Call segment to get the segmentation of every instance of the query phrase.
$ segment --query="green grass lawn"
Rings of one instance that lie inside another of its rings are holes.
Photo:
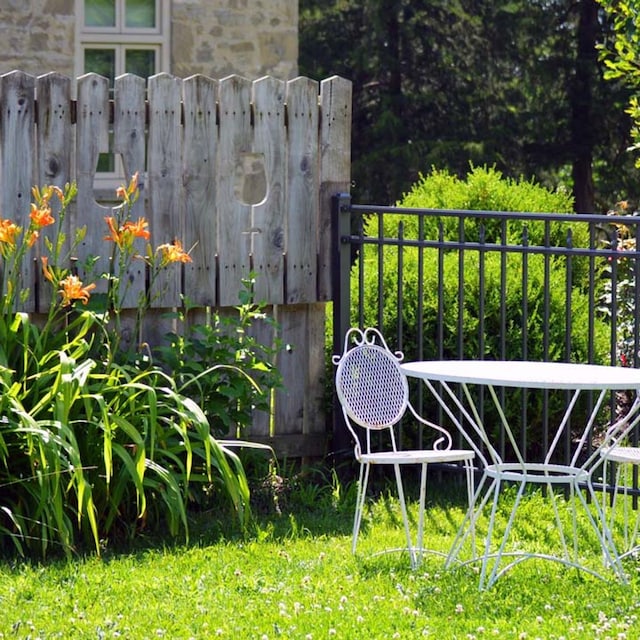
[[[374,554],[382,549],[404,545],[396,500],[381,498],[371,504],[355,558],[351,553],[351,500],[310,486],[290,498],[281,515],[258,515],[259,528],[254,535],[243,539],[230,535],[222,536],[213,513],[195,523],[190,545],[163,547],[152,545],[146,549],[124,553],[107,552],[103,559],[91,558],[37,565],[18,562],[0,564],[0,638],[159,638],[300,639],[345,638],[546,638],[640,638],[640,578],[636,559],[626,560],[630,584],[595,578],[552,562],[526,561],[505,575],[492,589],[479,593],[477,567],[469,565],[445,571],[441,556],[427,555],[418,570],[411,571],[406,553]],[[451,500],[429,505],[426,540],[429,546],[445,552],[463,515],[462,502]],[[528,500],[515,536],[523,541],[539,535],[534,524],[549,506],[537,495]],[[594,549],[594,563],[600,562]]]

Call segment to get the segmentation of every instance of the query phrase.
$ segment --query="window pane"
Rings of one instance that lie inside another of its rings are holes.
[[[109,79],[111,87],[116,76],[115,65],[115,49],[85,49],[84,64],[84,69],[85,73],[93,72],[101,75]]]
[[[144,78],[154,75],[156,73],[155,66],[155,50],[137,49],[127,49],[125,55],[125,72],[134,74]]]
[[[156,28],[156,0],[126,0],[125,19],[125,26],[128,28]]]
[[[114,154],[106,153],[99,154],[96,170],[99,173],[115,173],[115,159]]]
[[[115,4],[115,0],[85,0],[85,26],[90,27],[115,27],[116,21]]]

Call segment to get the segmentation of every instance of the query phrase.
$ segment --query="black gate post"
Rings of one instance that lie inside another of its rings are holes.
[[[343,349],[345,336],[350,326],[350,290],[351,246],[348,240],[351,229],[350,217],[351,199],[350,194],[340,193],[332,197],[332,290],[333,312],[333,354],[340,354]],[[334,458],[342,458],[347,452],[351,453],[352,442],[334,391],[333,398],[333,434],[331,448]]]

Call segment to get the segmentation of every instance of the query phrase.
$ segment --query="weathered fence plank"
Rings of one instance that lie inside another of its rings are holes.
[[[115,83],[114,116],[113,130],[114,134],[114,152],[122,158],[125,183],[136,173],[139,175],[140,197],[132,207],[131,214],[133,219],[145,216],[146,185],[144,180],[145,170],[145,100],[146,83],[144,79],[130,74],[117,77]],[[135,308],[145,291],[145,265],[143,261],[137,260],[132,263],[124,277],[127,286],[123,288],[123,305]]]
[[[220,227],[218,247],[220,294],[218,305],[231,306],[238,303],[237,293],[242,280],[249,277],[252,226],[251,221],[251,196],[248,178],[253,170],[251,165],[255,160],[252,148],[253,144],[251,122],[251,82],[238,76],[231,76],[220,81],[219,98],[220,127],[219,132],[218,195],[217,204],[219,219],[225,221]]]
[[[51,73],[37,78],[36,89],[38,100],[37,118],[36,122],[38,135],[37,160],[38,170],[35,182],[40,185],[49,184],[64,188],[65,184],[71,182],[71,155],[69,151],[69,142],[72,138],[71,111],[70,107],[71,83],[69,78],[55,73]],[[55,293],[48,287],[41,287],[35,303],[39,312],[46,312]],[[61,226],[67,237],[63,252],[68,255],[72,231],[69,217],[67,217]],[[47,228],[43,230],[44,235],[52,239],[55,232],[51,229]],[[51,204],[54,215],[58,213],[60,208],[55,199]]]
[[[320,204],[318,260],[319,269],[318,300],[331,300],[331,295],[331,197],[336,193],[350,191],[350,130],[352,111],[352,86],[350,82],[342,78],[335,76],[321,82],[321,93],[320,97],[322,120],[320,130]]]
[[[115,189],[138,171],[141,196],[131,211],[132,218],[147,217],[153,246],[180,239],[194,262],[168,269],[149,291],[149,273],[141,259],[121,275],[123,298],[122,331],[129,332],[142,295],[148,295],[153,308],[140,335],[123,335],[124,340],[162,341],[168,332],[181,329],[175,318],[167,321],[162,315],[190,300],[189,323],[207,320],[210,308],[234,314],[243,280],[255,271],[255,300],[266,303],[278,322],[278,339],[290,347],[278,355],[277,365],[283,375],[283,388],[275,393],[271,412],[257,412],[248,437],[272,443],[279,452],[291,456],[323,455],[326,436],[324,405],[324,339],[325,301],[330,299],[330,195],[349,188],[349,159],[351,83],[338,77],[319,83],[303,77],[286,82],[267,77],[253,82],[235,75],[218,81],[201,75],[182,80],[165,73],[145,79],[128,74],[116,78],[111,95],[108,79],[91,73],[77,79],[74,100],[72,80],[51,72],[37,78],[17,71],[0,77],[0,215],[28,225],[32,185],[78,183],[78,197],[65,222],[69,238],[81,227],[88,229],[73,263],[83,281],[99,284],[96,293],[106,292],[106,280],[96,277],[119,267],[110,263],[112,244],[105,240],[108,230],[103,218],[114,213]],[[96,172],[101,152],[114,154],[115,166],[121,173],[111,195],[96,191]],[[52,301],[46,287],[32,288],[25,310],[45,312]],[[256,322],[252,331],[268,345],[276,339],[271,325]],[[30,288],[40,272],[31,260],[23,279]],[[90,273],[85,266],[88,257],[99,259]]]
[[[217,302],[216,291],[217,269],[216,255],[217,251],[218,219],[215,207],[217,199],[216,187],[217,139],[216,106],[218,91],[218,82],[200,75],[188,78],[183,82],[184,138],[183,169],[185,212],[184,241],[186,250],[191,250],[192,262],[185,266],[184,294],[188,300],[193,300],[204,306],[215,306]]]
[[[263,200],[251,206],[251,243],[252,269],[257,274],[254,289],[257,300],[267,300],[275,304],[284,302],[283,269],[283,256],[285,248],[285,194],[286,164],[284,160],[286,153],[285,108],[285,83],[277,79],[266,77],[253,83],[254,136],[253,152],[262,164],[265,175],[265,195]]]
[[[0,170],[3,182],[3,186],[0,196],[0,210],[4,216],[12,219],[24,228],[28,226],[34,165],[35,138],[33,129],[34,113],[34,93],[35,81],[32,76],[17,71],[0,77],[0,99],[2,103],[0,134],[0,145],[11,152],[3,154]],[[33,262],[25,261],[21,273],[22,285],[34,289],[35,279],[35,271]],[[33,294],[24,304],[24,311],[35,311],[35,300]]]
[[[70,213],[70,220],[73,230],[86,226],[87,232],[79,249],[80,253],[77,265],[79,276],[83,281],[95,281],[94,274],[109,273],[110,265],[108,249],[105,245],[104,236],[107,229],[103,218],[112,214],[111,207],[102,206],[96,202],[94,194],[94,180],[100,152],[109,152],[109,87],[108,80],[96,74],[86,74],[77,80],[77,111],[75,156],[76,160],[76,180],[78,189],[77,206]],[[87,272],[84,261],[90,256],[96,256],[96,262],[92,272]],[[106,293],[108,283],[104,280],[96,280],[96,292]]]
[[[149,116],[148,149],[149,156],[148,163],[149,183],[148,187],[150,211],[150,227],[156,242],[165,243],[180,239],[184,232],[182,221],[182,183],[181,96],[181,82],[172,76],[162,73],[148,79]],[[152,285],[151,296],[151,305],[158,308],[177,306],[181,305],[180,292],[181,268],[167,270],[160,274]]]
[[[316,293],[319,207],[318,125],[318,83],[306,78],[296,78],[288,83],[287,89],[288,121],[288,188],[286,225],[290,241],[287,244],[287,283],[286,302],[291,304],[316,301]]]

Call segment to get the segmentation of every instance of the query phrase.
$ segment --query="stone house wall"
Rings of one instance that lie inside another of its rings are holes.
[[[164,0],[164,6],[170,9],[171,48],[169,72],[179,77],[186,77],[198,73],[218,79],[234,73],[253,79],[268,75],[287,80],[297,76],[298,38],[298,0]],[[17,69],[35,75],[55,71],[71,77],[76,75],[75,59],[76,37],[76,3],[82,0],[0,0],[0,32],[3,36],[0,51],[0,75]]]

